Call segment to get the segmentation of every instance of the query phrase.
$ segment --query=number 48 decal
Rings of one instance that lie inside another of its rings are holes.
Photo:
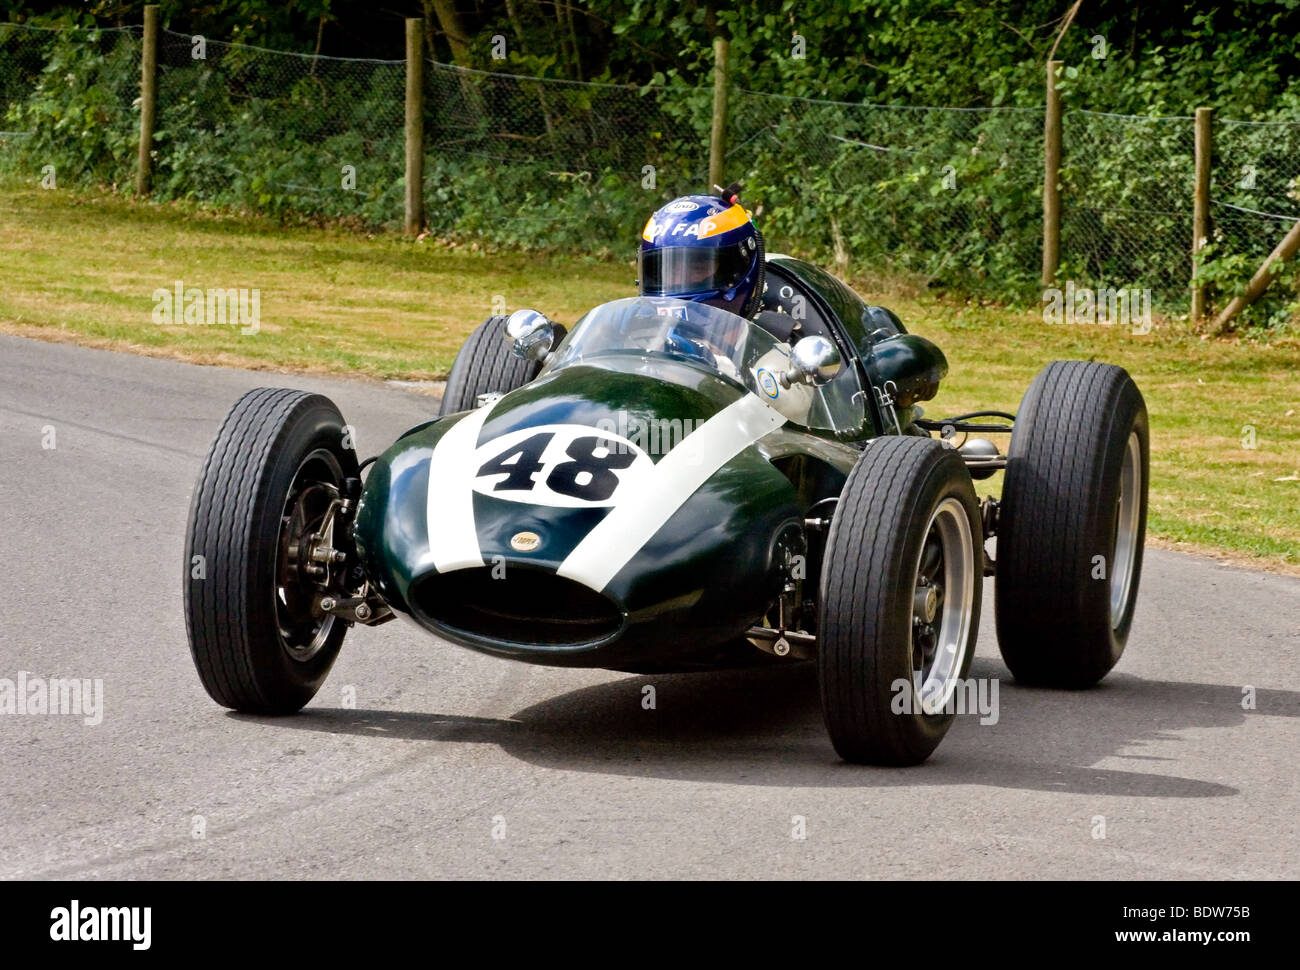
[[[564,451],[570,460],[551,465],[544,484],[553,491],[589,502],[603,502],[612,496],[619,483],[615,470],[628,467],[635,460],[636,454],[612,450],[605,440],[595,435],[586,435],[572,439]],[[534,489],[536,475],[547,467],[540,459],[555,436],[555,432],[540,432],[506,449],[480,467],[477,477],[494,476],[504,472],[506,476],[491,487],[492,493]]]
[[[473,487],[478,492],[507,500],[547,506],[578,507],[613,505],[619,488],[652,469],[653,463],[646,454],[625,438],[585,426],[569,425],[549,425],[516,431],[492,440],[476,449],[473,461],[478,465]]]

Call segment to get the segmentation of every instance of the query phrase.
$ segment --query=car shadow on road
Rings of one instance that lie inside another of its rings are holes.
[[[498,744],[511,756],[542,767],[635,777],[785,787],[874,787],[892,785],[969,784],[1011,789],[1149,797],[1224,797],[1239,793],[1233,785],[1180,776],[1175,771],[1188,760],[1168,753],[1191,742],[1178,733],[1190,729],[1237,727],[1255,716],[1300,717],[1300,692],[1258,689],[1255,711],[1242,710],[1242,690],[1237,686],[1157,681],[1116,673],[1091,691],[1065,692],[1016,686],[1000,663],[980,658],[970,675],[1000,679],[1000,717],[995,724],[979,724],[978,715],[963,715],[928,763],[915,769],[864,769],[838,762],[824,734],[813,666],[740,670],[705,674],[634,676],[553,696],[505,718],[313,707],[294,717],[264,722],[282,728],[419,742]],[[646,684],[655,686],[655,708],[643,707]],[[1104,759],[1120,759],[1133,768],[1094,767]]]

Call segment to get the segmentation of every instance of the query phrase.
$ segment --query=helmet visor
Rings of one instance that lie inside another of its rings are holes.
[[[689,246],[667,247],[639,251],[639,284],[641,294],[649,296],[674,296],[730,290],[743,280],[751,265],[752,255],[737,245],[710,248]]]

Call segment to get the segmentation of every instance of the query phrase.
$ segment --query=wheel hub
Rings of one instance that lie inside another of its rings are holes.
[[[928,525],[918,560],[912,603],[911,671],[922,708],[928,713],[937,713],[947,701],[962,670],[969,628],[974,582],[974,538],[965,512],[958,500],[949,497],[935,510]],[[946,596],[948,583],[954,595],[951,600]]]
[[[320,606],[321,591],[332,583],[331,567],[336,561],[332,554],[323,561],[314,553],[323,548],[332,553],[333,518],[343,474],[333,456],[319,450],[306,457],[300,466],[284,505],[278,547],[278,572],[275,599],[278,632],[285,651],[295,660],[302,662],[312,659],[328,640],[336,619]]]
[[[928,583],[923,579],[916,589],[914,597],[914,611],[915,617],[921,624],[929,624],[933,622],[940,602],[940,594],[937,587]]]

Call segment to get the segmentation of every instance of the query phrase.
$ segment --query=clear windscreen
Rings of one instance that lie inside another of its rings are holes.
[[[791,348],[762,327],[730,312],[706,304],[665,297],[642,297],[620,299],[595,308],[578,321],[543,369],[543,374],[580,363],[594,363],[613,357],[632,358],[636,368],[670,381],[681,368],[663,367],[664,362],[676,361],[715,373],[758,395],[796,424],[810,428],[849,433],[862,427],[865,406],[854,368],[847,363],[830,383],[817,387],[795,382],[787,386],[780,378],[791,370]]]
[[[576,324],[545,369],[549,372],[575,363],[609,355],[661,355],[707,369],[756,391],[760,390],[756,364],[761,360],[768,362],[764,370],[770,370],[772,362],[788,361],[789,349],[765,330],[737,315],[709,305],[665,297],[636,297],[619,300],[594,308]]]

